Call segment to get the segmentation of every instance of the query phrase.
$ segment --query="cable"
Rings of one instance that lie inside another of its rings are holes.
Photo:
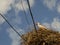
[[[0,12],[0,14],[3,18],[9,25],[20,37],[24,40],[25,40],[16,30],[9,22],[6,18],[7,17],[3,16]]]
[[[23,4],[23,1],[21,0],[22,7],[24,11],[25,16],[28,26],[30,24],[27,17]]]
[[[28,5],[30,13],[34,26],[36,33],[37,31],[37,27],[36,29],[34,18],[32,13],[31,10],[29,2],[29,0],[27,0]]]

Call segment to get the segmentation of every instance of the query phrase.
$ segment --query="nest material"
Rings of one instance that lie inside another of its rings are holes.
[[[26,34],[22,35],[22,38],[23,36],[26,41],[23,40],[22,43],[22,45],[60,45],[60,33],[55,31],[49,30],[51,29],[47,29],[39,28],[41,29],[37,30],[37,34],[34,30],[30,32],[29,32]]]

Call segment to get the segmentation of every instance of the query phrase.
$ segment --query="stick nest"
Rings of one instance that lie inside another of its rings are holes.
[[[22,40],[21,44],[24,45],[60,45],[60,33],[55,31],[53,31],[50,29],[45,29],[41,28],[37,30],[37,34],[33,28],[33,31],[27,33],[21,36],[27,41]]]

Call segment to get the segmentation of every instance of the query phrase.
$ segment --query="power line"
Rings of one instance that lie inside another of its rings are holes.
[[[26,12],[23,5],[23,1],[21,0],[22,7],[24,11],[25,16],[28,26],[29,24],[29,23]]]
[[[37,30],[34,19],[30,6],[29,0],[27,0],[28,5],[30,13],[34,26],[36,33],[37,31]]]
[[[9,22],[6,18],[7,17],[3,16],[0,12],[0,14],[3,18],[9,25],[20,37],[24,40],[25,40],[16,30]]]

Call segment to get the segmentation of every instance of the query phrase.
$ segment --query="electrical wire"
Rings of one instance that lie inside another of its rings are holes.
[[[9,25],[20,37],[25,41],[26,41],[16,30],[9,22],[6,18],[7,17],[3,16],[0,12],[0,16],[4,17],[3,18]]]
[[[36,32],[37,34],[37,30],[34,19],[30,6],[29,0],[27,0],[28,5],[30,13],[34,26]]]
[[[21,0],[22,7],[24,11],[25,16],[28,26],[30,24],[28,20],[26,12],[23,5],[23,1]]]

